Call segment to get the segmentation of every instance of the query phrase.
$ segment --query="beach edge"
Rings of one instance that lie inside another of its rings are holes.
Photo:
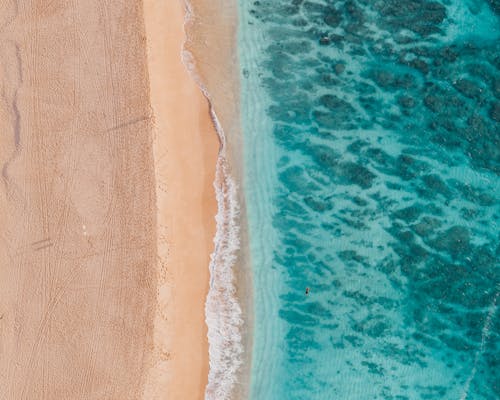
[[[233,249],[232,265],[227,267],[234,285],[229,291],[234,290],[234,299],[237,303],[237,309],[232,312],[238,315],[230,329],[238,329],[240,351],[230,355],[238,358],[232,366],[226,365],[232,375],[232,385],[229,393],[218,392],[216,396],[230,396],[228,397],[211,397],[215,386],[207,386],[207,400],[224,398],[239,399],[248,398],[250,386],[251,358],[252,352],[253,304],[252,278],[246,212],[244,185],[243,139],[240,112],[240,70],[238,54],[238,29],[239,9],[236,1],[229,3],[219,0],[207,4],[199,0],[184,0],[187,14],[186,25],[186,42],[184,46],[185,63],[210,104],[213,122],[221,139],[221,151],[218,156],[229,183],[233,203],[238,210],[237,216],[232,220],[233,228],[238,230],[238,247]],[[211,321],[210,307],[210,294],[207,300],[207,323],[210,336],[210,325],[213,324],[213,335],[210,341],[213,345],[219,338],[214,336],[224,327],[219,321]],[[221,223],[214,239],[215,249],[213,254],[212,279],[217,278],[213,268],[218,266],[217,254],[224,227]],[[214,381],[223,374],[216,374],[217,365],[211,356],[210,372]],[[224,185],[218,187],[217,180],[214,184],[216,192],[224,193]],[[224,211],[225,203],[219,202],[219,217]],[[211,351],[217,355],[219,350],[216,345]],[[214,286],[213,293],[218,290]]]

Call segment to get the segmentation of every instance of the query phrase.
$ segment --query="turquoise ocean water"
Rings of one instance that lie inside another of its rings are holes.
[[[239,0],[239,49],[242,89],[242,116],[245,158],[244,180],[254,292],[254,315],[251,382],[251,400],[422,399],[490,400],[500,398],[500,246],[499,233],[500,203],[500,3],[496,0],[346,0]]]

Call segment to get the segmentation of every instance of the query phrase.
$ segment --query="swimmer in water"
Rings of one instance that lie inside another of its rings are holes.
[[[308,295],[309,293],[309,287],[306,287],[305,294]]]

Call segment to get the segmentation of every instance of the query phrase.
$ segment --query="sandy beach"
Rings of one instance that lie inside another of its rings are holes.
[[[208,285],[208,267],[215,227],[216,202],[212,185],[219,143],[209,116],[207,102],[179,58],[183,39],[183,5],[176,1],[122,1],[79,0],[71,2],[56,1],[32,4],[19,1],[3,2],[0,6],[0,129],[0,165],[2,173],[0,191],[0,400],[51,399],[202,399],[207,380],[208,358],[204,306]]]
[[[139,399],[145,382],[144,368],[151,363],[153,340],[152,336],[156,285],[156,239],[155,184],[152,149],[151,115],[141,3],[126,1],[103,2],[86,0],[69,3],[58,1],[33,4],[19,1],[3,2],[0,8],[1,117],[0,180],[0,398],[5,400],[36,399]]]
[[[225,324],[225,330],[238,331],[238,339],[233,337],[221,346],[221,340],[213,330],[211,344],[218,343],[214,350],[216,354],[224,354],[224,358],[210,358],[214,365],[211,369],[211,379],[207,388],[207,399],[243,399],[248,397],[250,378],[252,338],[252,318],[253,310],[251,261],[248,243],[245,196],[243,140],[240,111],[240,75],[238,33],[238,2],[222,0],[205,1],[201,0],[191,0],[188,7],[190,18],[186,25],[187,37],[186,48],[193,57],[189,59],[192,68],[196,70],[198,80],[204,88],[224,133],[225,145],[223,154],[226,170],[226,183],[234,181],[236,188],[231,203],[238,209],[237,216],[232,222],[237,228],[238,248],[231,253],[234,260],[228,263],[223,257],[217,258],[218,271],[224,270],[225,277],[217,280],[218,282],[227,281],[227,276],[231,275],[233,288],[225,287],[232,301],[224,301],[214,307],[214,315],[233,301],[239,305],[230,311],[226,309],[226,320],[221,316],[217,322]],[[230,240],[225,246],[232,248]],[[239,317],[242,323],[235,322]],[[228,370],[236,372],[228,374]],[[230,228],[225,233],[230,233]]]

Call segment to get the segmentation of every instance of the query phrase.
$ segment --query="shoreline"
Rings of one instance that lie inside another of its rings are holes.
[[[236,183],[236,192],[233,199],[237,204],[239,211],[237,219],[233,221],[239,231],[238,240],[239,247],[234,253],[235,259],[227,271],[232,275],[235,293],[232,295],[239,304],[243,327],[239,327],[239,343],[243,349],[236,362],[241,363],[235,374],[230,399],[248,398],[251,368],[253,315],[252,280],[245,202],[243,167],[243,141],[240,116],[240,94],[238,34],[239,9],[236,1],[228,3],[222,0],[215,0],[209,3],[199,0],[185,0],[191,15],[186,25],[187,38],[186,47],[190,63],[190,69],[194,72],[196,80],[209,100],[215,117],[219,123],[219,133],[222,137],[223,151],[222,157],[227,168],[228,178]]]
[[[182,62],[181,53],[185,38],[185,11],[181,1],[156,2],[152,0],[145,0],[144,4],[152,107],[154,116],[153,141],[157,195],[158,245],[158,275],[157,310],[154,333],[154,361],[150,368],[143,396],[146,400],[163,399],[166,392],[171,398],[204,399],[208,376],[208,352],[207,329],[205,322],[205,300],[208,292],[210,255],[213,250],[217,206],[213,185],[219,145],[219,140],[210,116],[208,102]]]

